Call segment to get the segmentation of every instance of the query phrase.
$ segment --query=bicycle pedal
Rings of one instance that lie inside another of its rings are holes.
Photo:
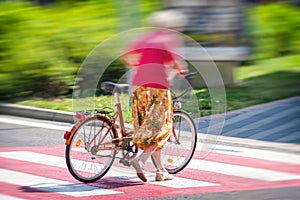
[[[130,167],[131,165],[129,161],[125,160],[120,160],[119,163],[121,163],[125,166],[126,166]]]

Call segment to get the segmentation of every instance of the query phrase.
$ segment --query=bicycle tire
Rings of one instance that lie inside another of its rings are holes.
[[[107,173],[114,161],[116,153],[116,150],[107,150],[99,151],[92,153],[92,145],[89,146],[85,145],[90,142],[97,132],[101,132],[95,139],[93,144],[95,148],[96,143],[100,141],[106,132],[109,131],[109,132],[105,137],[104,141],[108,141],[112,139],[116,138],[116,130],[112,127],[112,123],[106,117],[100,116],[94,116],[83,121],[78,127],[72,137],[70,143],[66,147],[65,156],[68,169],[72,176],[79,181],[86,183],[90,183],[96,181],[102,177]],[[111,144],[113,148],[117,144]]]
[[[193,157],[196,148],[197,140],[197,134],[196,127],[193,120],[188,113],[182,110],[175,110],[173,113],[173,132],[170,137],[170,138],[165,146],[162,150],[161,155],[162,162],[164,166],[170,174],[175,174],[179,172],[185,168]],[[179,141],[180,143],[176,142],[175,134]]]

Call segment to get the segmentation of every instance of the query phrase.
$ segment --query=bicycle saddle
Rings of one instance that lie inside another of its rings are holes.
[[[107,81],[106,82],[102,82],[101,85],[101,89],[109,91],[113,93],[120,93],[124,92],[128,90],[129,86],[128,84],[119,84]]]

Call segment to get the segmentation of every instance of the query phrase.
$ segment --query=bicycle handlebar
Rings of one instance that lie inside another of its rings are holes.
[[[179,99],[183,96],[189,91],[191,91],[189,90],[193,88],[191,86],[189,87],[183,92],[179,95],[177,95],[174,93],[173,92],[174,96],[173,98],[172,96],[172,100],[175,101],[179,101]],[[185,75],[184,76],[185,79],[189,82],[193,79],[195,78],[198,73],[196,72],[192,72],[188,73]]]
[[[196,77],[197,73],[198,72],[191,72],[186,74],[185,73],[184,78],[186,78],[187,80],[194,79]]]

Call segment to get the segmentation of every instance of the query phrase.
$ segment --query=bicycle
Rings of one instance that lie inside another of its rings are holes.
[[[93,182],[101,178],[107,173],[114,161],[118,151],[122,151],[122,157],[119,162],[126,166],[130,166],[130,161],[138,154],[138,148],[131,142],[133,133],[132,130],[126,131],[120,101],[119,94],[127,90],[128,84],[118,84],[110,82],[102,82],[101,89],[109,91],[113,93],[115,101],[116,113],[112,108],[106,107],[102,109],[98,109],[91,111],[81,112],[83,111],[76,112],[76,117],[80,119],[72,128],[71,131],[66,131],[63,138],[66,139],[66,147],[65,156],[68,169],[72,176],[79,181],[87,183]],[[187,166],[193,156],[196,147],[197,139],[197,131],[193,120],[189,114],[181,108],[181,98],[187,91],[187,90],[181,94],[172,98],[173,102],[173,127],[171,136],[162,151],[162,162],[169,173],[174,174],[179,172]],[[119,131],[117,128],[117,119],[119,122]],[[187,77],[191,77],[195,74],[191,73]]]

